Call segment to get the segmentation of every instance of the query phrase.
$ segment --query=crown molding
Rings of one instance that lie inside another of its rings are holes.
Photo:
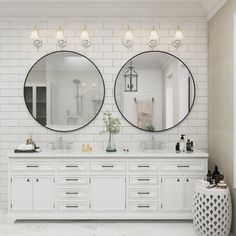
[[[0,13],[1,17],[48,17],[46,16],[55,17],[77,17],[75,16],[84,17],[206,17],[200,1],[194,0],[189,1],[184,0],[180,1],[146,0],[148,1],[140,0],[128,0],[130,1],[118,0],[114,1],[110,0],[105,1],[93,0],[83,1],[85,0],[69,1],[62,0],[58,1],[23,1],[7,1],[2,0],[0,3]]]
[[[59,0],[0,0],[0,16],[8,18],[13,17],[63,17],[130,17],[128,18],[137,17],[186,17],[190,18],[199,17],[207,17],[209,20],[228,0],[125,0]]]
[[[219,11],[228,0],[202,0],[202,4],[205,9],[208,22],[218,11]]]

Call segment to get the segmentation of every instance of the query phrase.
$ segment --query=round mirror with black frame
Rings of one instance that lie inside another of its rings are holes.
[[[126,62],[117,75],[114,88],[114,93],[115,101],[119,111],[126,120],[132,125],[144,131],[157,132],[165,131],[174,127],[181,123],[188,115],[193,107],[196,91],[194,79],[191,72],[184,62],[174,55],[163,51],[146,51],[134,56]]]
[[[83,128],[93,121],[100,111],[103,105],[105,96],[105,84],[101,73],[95,64],[88,58],[76,52],[70,51],[55,51],[44,56],[37,61],[30,69],[26,77],[24,85],[24,97],[26,105],[30,113],[37,122],[48,129],[61,132],[68,132]]]

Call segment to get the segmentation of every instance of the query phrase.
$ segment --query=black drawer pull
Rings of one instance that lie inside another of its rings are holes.
[[[149,192],[138,192],[139,195],[149,195],[151,193]]]
[[[150,179],[148,178],[139,178],[138,181],[150,181]]]
[[[78,179],[74,178],[76,179],[71,178],[67,178],[66,181],[78,181]]]
[[[102,165],[103,168],[113,168],[115,166],[113,165]]]
[[[38,168],[40,166],[36,165],[28,165],[25,167],[30,168]]]
[[[77,195],[79,193],[77,192],[66,192],[67,195]]]
[[[78,165],[66,165],[67,168],[78,168]]]
[[[30,179],[27,179],[27,182],[30,182]]]
[[[151,166],[149,165],[138,165],[138,168],[149,168]]]
[[[179,165],[176,167],[181,168],[189,168],[191,166],[187,165]]]
[[[177,179],[177,182],[180,182],[180,179]]]
[[[150,208],[150,206],[148,205],[138,205],[138,208]]]
[[[66,208],[78,208],[78,206],[76,205],[67,205]]]

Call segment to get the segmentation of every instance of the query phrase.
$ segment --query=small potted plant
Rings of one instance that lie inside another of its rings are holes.
[[[104,112],[103,115],[103,119],[105,126],[105,132],[109,133],[109,137],[108,144],[106,150],[108,152],[116,152],[116,149],[114,141],[114,135],[117,135],[120,131],[120,120],[117,118],[112,117],[112,113],[108,112]]]

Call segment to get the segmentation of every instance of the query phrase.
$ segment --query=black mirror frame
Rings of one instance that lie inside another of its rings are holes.
[[[116,78],[114,86],[114,97],[117,108],[120,113],[125,120],[130,124],[136,128],[143,131],[148,132],[156,133],[161,132],[167,131],[174,128],[184,121],[190,113],[193,107],[195,101],[196,95],[196,87],[193,75],[188,67],[181,59],[174,55],[170,53],[163,51],[154,50],[150,51],[145,51],[137,54],[131,58],[122,66],[117,75]],[[193,82],[194,92],[193,102],[189,108],[189,110],[185,117],[172,127],[166,129],[154,131],[152,130],[147,130],[139,127],[130,122],[123,114],[120,109],[117,102],[116,95],[116,86],[118,78],[124,67],[132,60],[140,55],[148,53],[152,53],[153,52],[157,52],[166,54],[171,56],[175,58],[182,63],[186,67],[190,74]]]
[[[61,51],[54,51],[45,55],[36,61],[31,67],[27,74],[24,82],[23,93],[24,101],[28,111],[30,114],[34,119],[34,120],[42,126],[52,131],[66,133],[71,132],[82,129],[83,128],[87,126],[92,122],[93,122],[100,112],[104,104],[105,98],[105,92],[106,94],[105,87],[105,83],[102,74],[94,62],[90,59],[84,55],[74,51],[67,50],[63,50]],[[101,106],[95,116],[89,122],[82,126],[78,128],[71,130],[58,130],[50,128],[45,125],[41,124],[33,115],[30,111],[27,105],[25,97],[25,87],[27,80],[28,77],[30,73],[36,64],[43,59],[48,56],[57,53],[73,53],[77,55],[81,56],[85,58],[94,65],[98,72],[101,77],[103,86],[103,92],[104,90],[102,102]]]

